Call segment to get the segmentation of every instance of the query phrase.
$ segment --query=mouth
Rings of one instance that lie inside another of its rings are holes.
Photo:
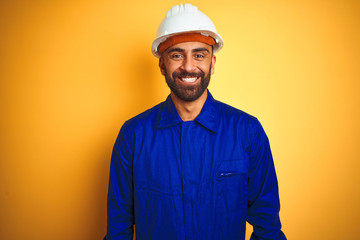
[[[192,83],[196,81],[199,77],[179,77],[177,78],[183,82],[188,83]]]

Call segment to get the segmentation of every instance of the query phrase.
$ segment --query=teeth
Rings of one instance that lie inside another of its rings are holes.
[[[195,82],[197,79],[197,77],[193,77],[191,78],[181,78],[182,81],[189,83]]]

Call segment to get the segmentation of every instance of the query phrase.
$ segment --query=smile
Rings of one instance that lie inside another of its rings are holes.
[[[198,78],[199,77],[179,77],[180,80],[187,83],[191,83],[195,82]]]

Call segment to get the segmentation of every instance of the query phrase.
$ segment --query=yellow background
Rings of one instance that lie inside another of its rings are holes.
[[[101,239],[106,232],[106,200],[110,154],[119,129],[125,120],[164,100],[169,91],[157,67],[157,59],[151,55],[150,47],[157,28],[166,11],[178,2],[166,0],[144,2],[113,0],[75,1],[70,0],[2,0],[0,4],[0,181],[0,239],[12,240],[43,239],[59,240],[70,239],[78,240]],[[356,0],[284,0],[262,1],[228,0],[216,1],[200,0],[191,2],[212,18],[225,43],[223,50],[219,52],[210,89],[215,98],[255,115],[262,123],[270,139],[278,176],[282,208],[280,214],[284,231],[290,240],[347,239],[359,239],[360,193],[359,189],[360,83],[360,2]]]

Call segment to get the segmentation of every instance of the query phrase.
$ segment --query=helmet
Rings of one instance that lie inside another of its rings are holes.
[[[156,37],[152,44],[152,52],[155,57],[160,57],[158,50],[159,45],[163,42],[169,37],[179,34],[188,33],[199,33],[205,36],[210,36],[215,40],[214,49],[214,53],[220,50],[223,46],[223,41],[220,35],[216,31],[216,29],[212,21],[203,13],[199,11],[197,7],[190,4],[183,4],[173,6],[169,11],[168,9],[166,16],[161,23],[158,29]]]

